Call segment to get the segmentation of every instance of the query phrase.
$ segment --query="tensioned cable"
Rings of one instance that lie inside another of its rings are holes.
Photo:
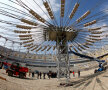
[[[106,19],[106,18],[108,15],[103,15],[105,16],[102,16],[98,18],[94,19],[97,21],[96,24],[100,21]],[[80,28],[84,26],[81,26],[84,24],[81,24],[76,27]]]
[[[79,3],[81,2],[79,0],[75,1],[79,4],[79,8],[80,8],[85,5]],[[65,26],[67,26],[69,24],[72,19],[70,20],[69,18],[66,23],[65,21]],[[86,0],[86,1],[84,3],[88,1]],[[80,9],[80,11],[81,11],[81,10]],[[68,16],[68,15],[67,14],[67,16]]]
[[[22,2],[22,0],[16,0],[20,4],[21,7],[25,8],[28,11],[32,10],[28,6]],[[52,25],[48,21],[46,21],[47,23],[43,23],[47,25]],[[48,24],[47,24],[48,23]]]
[[[16,43],[20,43],[21,42],[17,42],[9,39],[7,38],[8,37],[0,36],[5,39]]]
[[[68,7],[67,12],[64,18],[64,22],[65,20],[64,25],[66,25],[66,21],[67,23],[69,19],[69,17],[67,21],[67,16],[69,15],[69,10],[72,10],[69,8],[72,8],[72,5]],[[70,2],[72,3],[73,0]]]
[[[35,0],[32,1],[34,1],[37,6],[38,4],[38,6],[44,13],[53,23],[55,26],[55,23],[53,21],[47,14],[41,7]]]
[[[51,4],[49,0],[48,1],[52,11],[55,18],[54,20],[55,20],[56,25],[58,25],[54,12]],[[46,1],[48,0],[44,0]]]
[[[96,3],[96,5],[89,11],[92,11],[97,8],[100,4],[105,3],[101,0],[100,2]],[[76,24],[78,24],[76,21],[72,23],[74,24],[70,25],[72,26]],[[81,20],[80,22],[82,22]]]
[[[87,20],[95,17],[100,15],[104,14],[105,11],[108,10],[108,9],[103,9],[105,10],[100,11],[95,14],[84,19],[81,21],[86,21]],[[79,23],[81,23],[80,21]]]
[[[100,13],[102,13],[102,14],[98,14],[101,12],[97,13],[96,14],[85,19],[82,21],[85,21],[91,18],[93,18],[99,16],[103,14],[103,13],[103,11]],[[73,26],[76,26],[81,25],[79,24],[75,25]],[[98,18],[102,19],[99,17],[98,17]],[[107,15],[107,14],[106,13],[106,15]]]

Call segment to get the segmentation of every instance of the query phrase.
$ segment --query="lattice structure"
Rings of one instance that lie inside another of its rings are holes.
[[[67,83],[69,81],[70,77],[70,64],[68,52],[68,47],[66,39],[66,36],[65,35],[59,36],[58,34],[57,41],[57,62],[58,68],[57,66],[58,76],[59,80],[61,78],[67,78]],[[61,38],[62,38],[62,39],[61,40]]]

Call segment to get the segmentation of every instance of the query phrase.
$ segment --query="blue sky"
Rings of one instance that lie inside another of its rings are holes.
[[[85,13],[87,10],[91,10],[91,12],[90,16],[91,14],[92,16],[92,14],[104,9],[107,8],[108,2],[108,0],[65,0],[65,17],[67,18],[70,14],[73,9],[74,6],[77,1],[79,4],[80,4],[78,10],[75,15],[72,19],[72,23],[73,22]],[[60,16],[60,1],[62,0],[49,0],[51,3],[51,7],[52,5],[53,10],[59,24]],[[31,0],[31,2],[27,3],[29,2],[26,2],[27,4],[28,5],[38,13],[46,19],[48,19],[44,13],[40,9],[36,4],[33,4],[35,3]],[[10,2],[8,1],[10,0],[1,0],[0,2],[6,3],[7,4],[12,5],[12,6],[20,9],[23,10],[22,8]],[[42,0],[36,0],[36,1],[41,7],[45,12],[47,12],[43,5]],[[96,6],[94,5],[96,5],[99,4],[97,8],[94,7]],[[25,1],[29,1],[27,0],[21,0],[25,2]],[[96,9],[92,10],[91,9],[91,8],[94,8]],[[67,16],[67,14],[68,10],[69,12]],[[16,0],[12,0],[14,1]]]
[[[78,9],[75,15],[72,19],[72,23],[73,22],[81,16],[88,10],[92,11],[91,12],[90,16],[91,15],[92,15],[96,13],[96,12],[100,12],[99,11],[107,8],[108,2],[107,0],[65,0],[65,17],[67,18],[70,14],[73,9],[74,6],[77,1],[79,4],[80,4]],[[57,19],[58,23],[60,22],[60,7],[58,7],[59,9],[56,9],[57,12],[55,12],[55,15]],[[56,6],[56,4],[60,5],[60,1],[62,0],[54,0],[56,1],[55,4]],[[67,15],[68,10],[69,12]],[[96,6],[97,4],[97,8]]]

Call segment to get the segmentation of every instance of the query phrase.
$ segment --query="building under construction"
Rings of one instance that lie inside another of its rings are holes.
[[[47,89],[54,90],[58,90],[64,88],[67,90],[71,90],[73,89],[77,90],[82,89],[89,90],[87,88],[91,86],[94,87],[90,90],[97,90],[99,88],[95,86],[98,84],[100,85],[99,90],[106,90],[108,87],[103,80],[101,82],[101,78],[105,76],[107,72],[108,52],[107,39],[108,29],[108,21],[107,23],[108,15],[108,11],[107,7],[108,1],[104,0],[99,1],[97,0],[86,1],[80,0],[8,0],[4,1],[0,1],[0,63],[0,67],[6,69],[0,72],[0,79],[8,82],[7,78],[14,79],[13,76],[19,77],[18,81],[22,78],[32,79],[27,76],[28,73],[34,73],[38,75],[37,73],[42,73],[42,75],[50,75],[51,73],[56,74],[56,79],[58,80],[58,84],[54,81],[58,85],[63,86],[63,88],[56,88],[49,85],[50,88],[46,88],[43,85],[43,88],[39,89],[34,88],[36,85],[24,88],[20,84],[18,90],[26,90],[28,89],[33,90],[42,90],[40,89],[47,90]],[[77,73],[85,76],[79,77],[72,77],[72,74]],[[9,83],[6,89],[1,86],[2,90],[16,90],[18,89],[9,89]],[[2,73],[6,73],[4,77]],[[35,83],[35,81],[31,81],[31,83]],[[91,85],[92,81],[95,84]],[[93,74],[86,74],[90,72]],[[68,88],[64,87],[65,86],[69,86]],[[10,83],[10,87],[11,85],[13,83]],[[24,82],[26,81],[21,81]]]

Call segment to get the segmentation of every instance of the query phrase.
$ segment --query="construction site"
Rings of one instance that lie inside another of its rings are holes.
[[[87,1],[81,0],[0,0],[0,90],[108,90],[108,14],[108,0],[85,0]]]

